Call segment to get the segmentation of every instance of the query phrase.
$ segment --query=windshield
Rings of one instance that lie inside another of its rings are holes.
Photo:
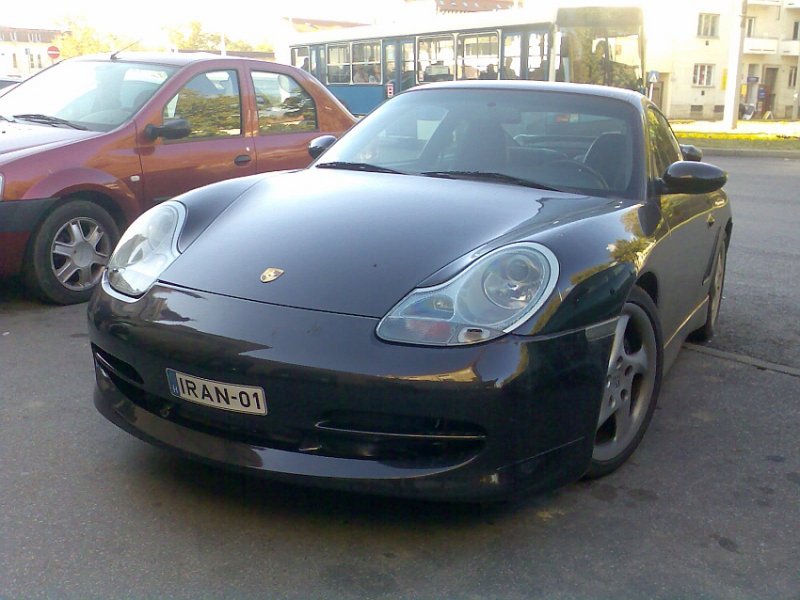
[[[0,115],[8,118],[21,115],[20,120],[29,120],[39,123],[46,123],[45,118],[50,117],[54,118],[52,125],[59,119],[82,128],[98,131],[110,131],[129,119],[175,71],[174,67],[115,61],[64,61],[21,83],[0,97]]]
[[[317,161],[316,167],[349,168],[360,165],[362,170],[396,171],[403,174],[490,181],[504,185],[524,185],[605,196],[636,197],[642,175],[635,108],[622,101],[593,95],[544,91],[521,87],[513,90],[479,88],[439,89],[421,88],[405,93],[386,103],[364,119]]]

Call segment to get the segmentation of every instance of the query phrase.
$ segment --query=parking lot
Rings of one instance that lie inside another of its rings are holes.
[[[0,281],[0,598],[554,598],[701,598],[705,599],[800,598],[800,327],[799,160],[707,157],[731,173],[727,190],[733,201],[734,226],[719,333],[707,346],[687,345],[664,382],[660,403],[644,442],[628,464],[604,480],[575,483],[559,491],[489,506],[425,503],[349,495],[250,479],[181,460],[140,442],[104,420],[92,407],[93,372],[83,305],[56,308],[27,299],[15,281]]]

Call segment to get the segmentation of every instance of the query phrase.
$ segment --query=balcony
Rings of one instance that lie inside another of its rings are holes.
[[[743,53],[747,54],[768,55],[777,54],[778,50],[779,42],[778,38],[768,38],[746,37],[744,41]]]
[[[800,9],[800,0],[785,0],[784,7],[788,9]]]
[[[781,40],[779,48],[779,53],[781,56],[794,57],[800,56],[800,40]]]
[[[747,5],[750,6],[758,5],[763,6],[769,6],[780,7],[782,4],[782,0],[748,0]],[[791,1],[796,1],[794,0],[788,0]]]

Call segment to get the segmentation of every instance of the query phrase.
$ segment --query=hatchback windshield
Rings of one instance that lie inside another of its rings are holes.
[[[177,69],[173,67],[121,61],[66,61],[48,69],[18,85],[0,98],[0,116],[58,126],[58,120],[63,120],[62,125],[97,131],[110,131],[129,119]]]
[[[434,177],[483,180],[607,196],[636,197],[642,169],[638,168],[637,113],[635,108],[619,100],[590,95],[520,88],[511,90],[480,88],[420,89],[405,93],[388,102],[367,117],[339,142],[329,149],[317,163],[316,167],[390,171]]]

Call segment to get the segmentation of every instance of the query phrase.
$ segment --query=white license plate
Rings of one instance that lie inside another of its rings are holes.
[[[179,398],[199,404],[220,409],[243,413],[263,415],[268,414],[263,389],[258,387],[236,385],[200,378],[167,368],[166,373],[171,393]]]

